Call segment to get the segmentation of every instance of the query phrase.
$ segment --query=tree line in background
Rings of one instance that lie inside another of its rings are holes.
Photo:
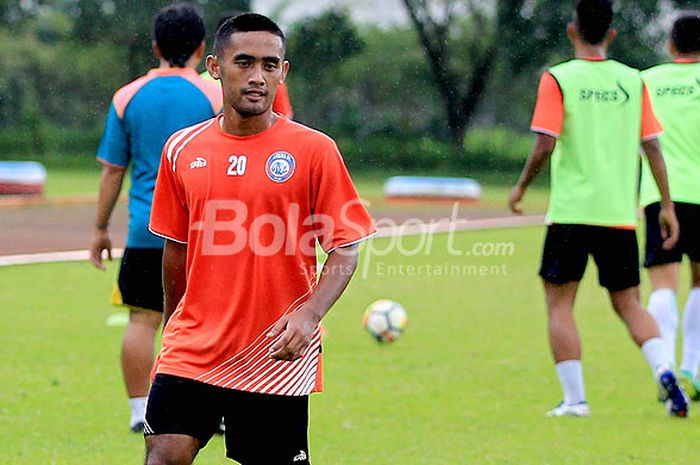
[[[307,17],[287,27],[288,57],[293,64],[288,82],[296,119],[333,135],[338,140],[351,167],[397,168],[431,170],[487,168],[506,169],[519,165],[528,150],[529,138],[525,135],[536,95],[538,77],[547,65],[566,59],[571,54],[564,29],[571,16],[571,0],[402,0],[411,22],[389,29],[354,22],[344,10],[330,10],[315,17]],[[156,0],[0,0],[0,131],[0,158],[34,158],[95,153],[109,100],[115,90],[156,64],[150,50],[150,25],[155,11],[171,2]],[[641,69],[664,59],[663,46],[674,10],[692,6],[695,0],[619,0],[615,25],[621,33],[611,56]],[[251,0],[193,0],[207,16],[209,43],[220,15],[228,10],[251,10]]]

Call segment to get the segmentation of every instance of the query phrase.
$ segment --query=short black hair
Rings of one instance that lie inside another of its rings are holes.
[[[576,6],[576,11],[575,20],[579,34],[585,41],[593,45],[601,44],[611,26],[613,17],[613,9],[611,0],[579,0]]]
[[[686,53],[700,52],[700,11],[691,11],[682,13],[680,17],[674,23],[671,34],[671,41],[679,53],[685,54]]]
[[[244,11],[240,10],[231,10],[223,12],[220,16],[217,22],[217,30],[228,20],[237,16],[244,13]]]
[[[153,39],[158,47],[163,58],[169,62],[172,66],[183,67],[203,41],[206,33],[206,27],[202,17],[193,5],[185,3],[169,5],[161,10],[155,16],[153,28]]]
[[[214,53],[220,57],[223,55],[223,49],[224,45],[234,33],[243,32],[256,32],[260,31],[269,32],[280,37],[284,46],[286,41],[284,33],[278,25],[269,18],[263,15],[255,13],[242,13],[228,19],[218,28],[215,39],[214,46]]]

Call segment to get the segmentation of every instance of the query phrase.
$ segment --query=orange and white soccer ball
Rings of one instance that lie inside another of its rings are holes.
[[[363,319],[363,326],[378,342],[383,343],[393,342],[401,335],[406,328],[408,323],[408,318],[405,310],[399,303],[386,299],[376,301],[369,305],[364,314]]]

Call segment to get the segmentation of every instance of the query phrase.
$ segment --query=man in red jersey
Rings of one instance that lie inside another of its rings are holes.
[[[243,14],[228,21],[218,30],[213,55],[206,59],[211,76],[222,81],[225,112],[211,120],[175,133],[164,147],[151,216],[151,231],[166,238],[163,264],[166,326],[146,414],[146,464],[189,464],[217,429],[222,415],[226,422],[227,456],[245,465],[308,465],[308,394],[322,390],[320,321],[343,292],[357,265],[357,243],[375,233],[371,218],[360,201],[335,143],[328,136],[273,113],[272,104],[278,87],[283,83],[290,65],[284,60],[284,34],[274,22],[259,14]],[[318,280],[315,249],[317,241],[328,256]],[[270,441],[270,429],[276,429],[274,442]]]

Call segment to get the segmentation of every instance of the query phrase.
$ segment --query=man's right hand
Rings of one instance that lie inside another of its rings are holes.
[[[112,243],[107,229],[96,229],[94,232],[90,247],[90,261],[97,269],[105,270],[106,268],[103,262],[102,255],[103,251],[107,251],[107,257],[111,262],[112,258]]]
[[[518,205],[524,196],[525,192],[525,188],[519,183],[513,187],[509,196],[508,204],[511,211],[516,214],[520,215],[523,213],[521,208]]]

